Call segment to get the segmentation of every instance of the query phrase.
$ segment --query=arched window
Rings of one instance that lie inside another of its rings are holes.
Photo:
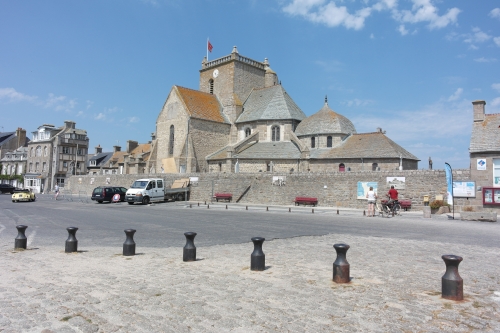
[[[41,148],[41,146],[37,146],[36,151],[36,156],[39,157],[40,157],[42,153]]]
[[[315,148],[315,137],[311,137],[311,148]]]
[[[377,171],[378,167],[378,163],[372,163],[372,171]]]
[[[214,81],[215,80],[211,79],[209,81],[209,93],[212,94],[213,94],[214,90]]]
[[[339,172],[345,172],[345,166],[342,162],[340,165],[339,163]]]
[[[173,155],[174,151],[174,125],[171,125],[170,128],[169,146],[169,154],[172,155]]]
[[[272,134],[272,141],[280,141],[280,127],[276,125],[271,128]]]
[[[44,148],[44,156],[47,156],[48,154],[48,150],[46,145]]]
[[[327,139],[327,147],[332,147],[332,136],[328,136]]]
[[[251,129],[250,128],[246,128],[245,131],[245,137],[247,137],[251,135]]]
[[[30,156],[33,157],[34,155],[34,149],[35,148],[31,147],[30,152]]]

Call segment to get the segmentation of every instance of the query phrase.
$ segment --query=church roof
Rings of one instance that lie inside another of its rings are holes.
[[[351,134],[343,143],[336,147],[332,148],[311,149],[310,154],[310,159],[327,159],[350,158],[401,158],[420,161],[418,158],[390,139],[386,135],[381,132],[375,132],[371,133]]]
[[[248,159],[266,159],[270,160],[285,159],[298,159],[301,157],[301,153],[298,147],[294,143],[290,142],[277,141],[275,142],[258,142],[250,146],[246,149],[233,156],[233,158]]]
[[[222,108],[216,96],[215,95],[199,91],[178,86],[174,86],[185,106],[187,111],[192,118],[194,118],[224,123],[228,123],[228,121],[224,115]]]
[[[500,150],[499,144],[500,140],[500,114],[485,114],[483,121],[473,122],[471,139],[469,149],[469,153],[482,152],[491,152]]]
[[[236,121],[238,123],[261,120],[286,120],[290,119],[301,120],[305,119],[306,117],[302,110],[297,106],[281,85],[276,85],[267,88],[253,89],[243,105],[243,111]]]
[[[328,105],[327,101],[325,99],[325,104],[318,112],[303,120],[297,127],[294,133],[299,137],[303,136],[325,134],[346,134],[356,133],[353,123],[346,117],[333,111]]]

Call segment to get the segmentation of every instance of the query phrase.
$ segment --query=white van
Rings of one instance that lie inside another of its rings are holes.
[[[140,179],[136,180],[126,192],[126,200],[129,204],[133,204],[136,202],[144,204],[148,204],[151,202],[157,202],[165,200],[165,194],[164,179]]]

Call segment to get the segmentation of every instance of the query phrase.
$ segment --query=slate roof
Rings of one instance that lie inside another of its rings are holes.
[[[88,166],[91,167],[100,167],[100,166],[105,164],[113,155],[113,152],[103,152],[105,153],[100,153],[89,157],[88,162]],[[96,161],[96,165],[95,166],[91,166],[90,161],[94,161],[95,160]]]
[[[222,106],[215,95],[199,91],[178,86],[174,86],[174,87],[186,107],[187,111],[191,117],[206,120],[223,123],[229,123],[223,112]]]
[[[318,112],[303,120],[297,127],[294,133],[299,137],[301,136],[325,134],[346,134],[356,133],[353,123],[346,117],[337,113],[331,109],[326,101],[324,105]]]
[[[301,157],[301,153],[298,147],[294,143],[290,142],[284,142],[280,141],[278,142],[258,142],[250,146],[246,149],[242,151],[237,154],[233,155],[234,158],[247,159],[266,159],[270,160],[285,159],[298,159]]]
[[[0,132],[0,145],[9,140],[11,137],[15,136],[16,132]]]
[[[472,128],[472,132],[469,150],[470,153],[481,152],[487,152],[500,151],[500,114],[484,114],[484,121],[474,122]]]
[[[364,158],[400,158],[400,156],[406,159],[419,161],[418,158],[380,132],[375,132],[371,133],[351,134],[343,143],[336,147],[332,148],[311,149],[310,154],[310,158],[313,159]]]
[[[217,160],[226,159],[227,157],[227,149],[232,146],[228,145],[222,148],[221,148],[213,153],[209,154],[206,158],[208,160]]]
[[[303,112],[294,102],[281,85],[276,85],[267,88],[253,89],[249,96],[243,104],[243,111],[236,121],[236,123],[240,123],[259,120],[285,120],[292,119],[301,121],[306,118],[305,114]]]

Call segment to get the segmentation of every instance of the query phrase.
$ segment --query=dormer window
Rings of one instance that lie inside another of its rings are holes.
[[[246,128],[245,131],[245,137],[247,137],[251,135],[251,129],[250,128]]]
[[[272,136],[272,141],[280,141],[280,127],[276,125],[271,128]]]

